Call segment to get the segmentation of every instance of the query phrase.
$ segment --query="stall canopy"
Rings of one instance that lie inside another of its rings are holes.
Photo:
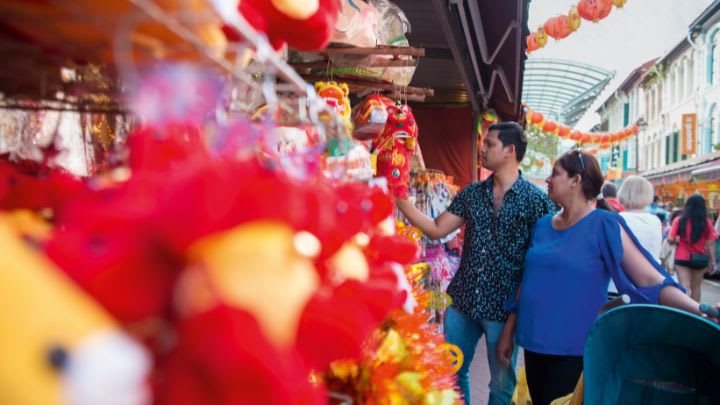
[[[487,108],[494,108],[503,120],[519,120],[522,112],[521,94],[525,53],[525,39],[528,34],[527,23],[529,0],[507,0],[500,6],[495,2],[475,0],[395,0],[412,24],[412,30],[408,37],[411,45],[426,48],[426,55],[420,62],[413,81],[414,85],[435,88],[435,97],[426,101],[430,103],[468,104],[473,111],[479,112]]]

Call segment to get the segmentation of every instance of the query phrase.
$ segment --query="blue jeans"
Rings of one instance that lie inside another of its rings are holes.
[[[467,405],[470,405],[470,388],[469,371],[479,339],[485,334],[486,339],[488,363],[490,370],[491,380],[489,385],[490,391],[488,405],[509,405],[516,385],[515,367],[517,355],[517,346],[515,344],[510,368],[503,366],[498,360],[496,353],[496,346],[501,335],[504,324],[503,322],[481,320],[477,321],[450,306],[445,313],[444,328],[446,340],[450,343],[458,346],[463,353],[464,357],[463,365],[457,372],[458,382]]]

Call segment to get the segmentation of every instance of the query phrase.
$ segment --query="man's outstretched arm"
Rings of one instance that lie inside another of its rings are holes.
[[[410,200],[396,199],[397,206],[411,224],[416,227],[425,235],[432,240],[441,239],[461,227],[465,221],[462,217],[457,216],[447,211],[444,212],[434,219],[419,211]]]

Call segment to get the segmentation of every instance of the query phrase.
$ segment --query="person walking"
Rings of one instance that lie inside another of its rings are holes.
[[[629,176],[623,183],[618,192],[618,197],[619,203],[625,207],[625,211],[620,212],[620,216],[624,219],[629,227],[640,243],[653,257],[656,261],[660,262],[660,257],[662,242],[662,224],[658,216],[651,214],[646,211],[648,206],[652,203],[654,195],[654,187],[649,181],[642,177],[638,176]]]
[[[616,187],[613,183],[609,182],[605,182],[601,189],[601,193],[604,199],[612,208],[614,212],[621,212],[625,211],[626,207],[618,200],[618,191]]]
[[[465,225],[464,245],[459,269],[446,290],[452,299],[452,305],[447,309],[444,322],[445,336],[449,343],[457,345],[462,351],[465,359],[458,373],[458,382],[467,404],[471,403],[469,369],[479,340],[485,334],[491,379],[488,405],[509,404],[517,381],[514,369],[517,351],[513,351],[507,364],[500,364],[494,352],[508,314],[504,307],[504,302],[515,294],[522,278],[526,254],[535,225],[539,219],[556,209],[544,191],[525,179],[519,169],[527,146],[527,139],[521,126],[512,121],[492,125],[482,142],[481,157],[483,166],[494,172],[487,180],[474,183],[461,190],[446,211],[433,219],[421,213],[409,200],[397,199],[397,205],[410,222],[431,239],[439,239]]]
[[[707,271],[710,275],[714,272],[715,260],[714,241],[719,237],[712,223],[708,218],[705,199],[699,194],[694,194],[687,199],[683,213],[673,221],[668,238],[671,242],[677,244],[675,256],[675,268],[678,274],[678,278],[690,297],[697,301],[701,300],[701,287],[703,276]]]
[[[516,328],[517,343],[524,348],[526,377],[533,405],[546,405],[555,399],[572,392],[582,371],[584,343],[600,309],[608,300],[608,282],[611,277],[621,293],[628,294],[633,302],[648,303],[660,303],[682,309],[699,315],[698,304],[690,299],[640,244],[622,217],[614,213],[594,207],[603,182],[603,176],[597,161],[591,154],[574,149],[558,158],[547,181],[549,197],[563,208],[559,213],[547,215],[538,222],[527,255],[524,277],[515,302],[508,302],[508,309],[517,311],[509,316],[497,347],[497,356],[503,364],[508,364],[514,348],[513,337]]]

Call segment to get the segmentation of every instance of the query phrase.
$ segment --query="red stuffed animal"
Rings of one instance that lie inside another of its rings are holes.
[[[387,178],[390,191],[401,198],[408,198],[408,184],[410,180],[410,160],[417,147],[417,126],[410,107],[404,105],[399,107],[391,105],[387,107],[388,116],[385,127],[382,133],[373,143],[373,153],[377,154],[377,162],[376,173]]]
[[[337,19],[341,4],[339,0],[240,0],[238,10],[253,28],[266,34],[270,42],[277,50],[286,43],[292,48],[300,50],[316,50],[324,48],[330,40],[334,32],[335,23]],[[232,29],[224,26],[224,31],[231,41],[240,39],[237,33]]]

